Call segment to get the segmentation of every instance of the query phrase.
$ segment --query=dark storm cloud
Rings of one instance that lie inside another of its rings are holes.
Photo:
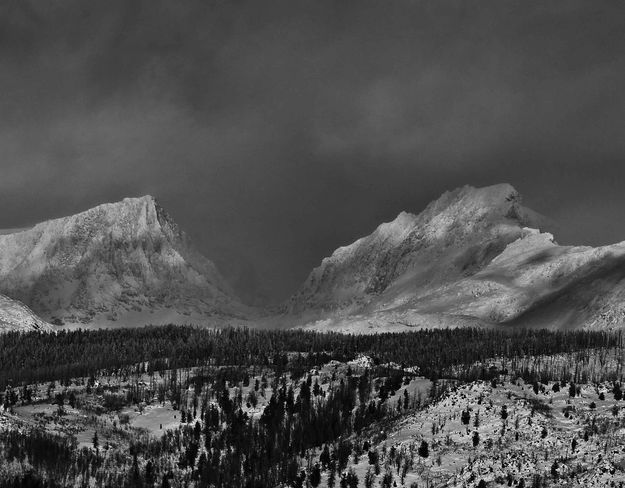
[[[370,231],[402,210],[417,212],[442,191],[464,184],[483,185],[507,180],[525,195],[527,204],[561,222],[560,241],[596,244],[625,239],[623,176],[625,97],[625,9],[620,2],[584,2],[300,1],[150,1],[56,2],[13,0],[0,4],[0,227],[14,227],[131,195],[154,193],[205,252],[245,292],[263,294],[274,300],[286,297],[324,255]]]

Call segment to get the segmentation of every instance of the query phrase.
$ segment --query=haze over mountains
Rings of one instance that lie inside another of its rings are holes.
[[[49,323],[62,324],[133,326],[154,323],[260,324],[264,326],[301,326],[325,330],[344,330],[362,333],[432,327],[513,325],[518,326],[616,328],[625,322],[625,243],[595,248],[558,245],[550,232],[552,226],[547,219],[523,206],[520,194],[508,183],[482,188],[464,187],[445,193],[417,215],[403,212],[392,222],[381,224],[373,233],[341,248],[321,262],[276,316],[263,314],[239,300],[211,262],[195,250],[185,235],[152,197],[133,198],[99,206],[76,215],[44,222],[28,229],[0,233],[0,294],[0,322],[3,328],[46,329]]]

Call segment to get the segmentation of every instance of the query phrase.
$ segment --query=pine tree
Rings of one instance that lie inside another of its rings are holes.
[[[467,408],[467,410],[463,410],[461,414],[461,420],[462,424],[467,425],[470,423],[470,414],[468,410]]]
[[[551,474],[554,479],[557,479],[558,477],[558,463],[555,459],[551,467]]]
[[[429,447],[428,443],[424,440],[422,440],[421,444],[418,450],[419,457],[426,458],[429,456]]]
[[[138,460],[136,452],[133,455],[133,460],[132,467],[130,473],[130,485],[134,488],[139,488],[143,487],[143,480],[142,480],[138,465]]]
[[[336,473],[334,463],[330,464],[330,467],[328,475],[327,484],[328,488],[334,488],[336,481]]]
[[[505,405],[503,405],[501,409],[501,416],[502,420],[506,420],[508,416],[507,406]]]
[[[309,480],[310,484],[313,488],[315,488],[320,484],[321,480],[321,470],[319,464],[315,464],[313,467],[309,476]]]
[[[346,474],[344,478],[346,482],[346,487],[349,488],[357,488],[358,486],[359,480],[353,469],[354,468],[350,468]]]
[[[384,475],[380,483],[381,488],[391,488],[393,484],[393,476],[391,472],[387,471]]]
[[[372,472],[371,468],[368,468],[367,472],[366,472],[364,480],[365,488],[372,488],[375,477],[374,473]]]
[[[323,469],[327,469],[331,459],[328,445],[326,443],[320,455],[320,456],[319,460]]]
[[[154,484],[155,479],[154,478],[154,469],[152,461],[148,460],[145,467],[145,472],[144,476],[145,482],[147,486],[152,487]]]
[[[473,447],[477,447],[480,441],[480,437],[478,432],[476,431],[475,431],[472,438]]]

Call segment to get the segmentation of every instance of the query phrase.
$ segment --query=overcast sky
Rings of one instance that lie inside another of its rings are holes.
[[[112,0],[87,2],[80,0],[6,0],[0,3],[0,228],[10,228],[76,212],[102,202],[152,193],[227,276],[243,278],[242,292],[263,294],[275,301],[287,297],[325,255],[363,235],[402,210],[417,212],[444,191],[467,183],[478,186],[507,181],[523,194],[527,205],[561,223],[560,243],[602,244],[625,239],[625,4],[621,1],[456,1],[381,0],[373,1]]]

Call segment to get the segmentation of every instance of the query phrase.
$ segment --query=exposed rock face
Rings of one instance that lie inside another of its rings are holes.
[[[285,306],[287,312],[300,317],[300,322],[312,321],[312,327],[323,328],[334,327],[355,332],[412,327],[424,327],[507,324],[548,327],[619,327],[625,320],[625,243],[601,248],[558,246],[551,235],[533,228],[545,225],[546,219],[522,206],[518,192],[508,184],[479,188],[466,187],[446,193],[418,215],[402,213],[392,222],[379,226],[372,234],[336,251],[312,272],[300,289]]]
[[[290,312],[300,312],[311,309],[332,310],[354,310],[382,297],[395,300],[404,294],[412,295],[426,289],[471,275],[486,265],[510,243],[522,236],[524,227],[535,225],[540,217],[522,206],[519,194],[508,184],[479,189],[464,187],[444,194],[418,215],[402,212],[394,221],[380,225],[372,234],[359,240],[348,246],[337,249],[331,257],[324,259],[319,267],[314,270],[300,289],[287,304]]]
[[[141,321],[144,313],[189,316],[224,317],[241,316],[248,311],[234,297],[212,263],[193,249],[185,235],[150,195],[140,198],[130,198],[117,203],[101,205],[76,215],[44,222],[26,230],[0,236],[0,292],[23,302],[44,318],[72,323],[116,321],[132,316]]]
[[[2,295],[0,295],[0,332],[17,331],[50,331],[52,326],[38,317],[26,306],[19,302]]]
[[[315,328],[370,332],[428,327],[517,325],[521,326],[619,328],[625,324],[625,243],[596,248],[558,245],[551,234],[540,232],[547,220],[523,206],[518,192],[507,183],[478,189],[467,186],[444,194],[418,215],[402,212],[394,221],[380,225],[372,234],[337,250],[317,267],[284,307],[282,317],[267,317],[257,322],[262,326],[308,325]],[[76,215],[44,222],[28,229],[0,233],[0,328],[46,330],[50,323],[142,325],[148,323],[226,323],[258,317],[236,299],[212,263],[195,250],[179,227],[150,196],[100,206]]]

